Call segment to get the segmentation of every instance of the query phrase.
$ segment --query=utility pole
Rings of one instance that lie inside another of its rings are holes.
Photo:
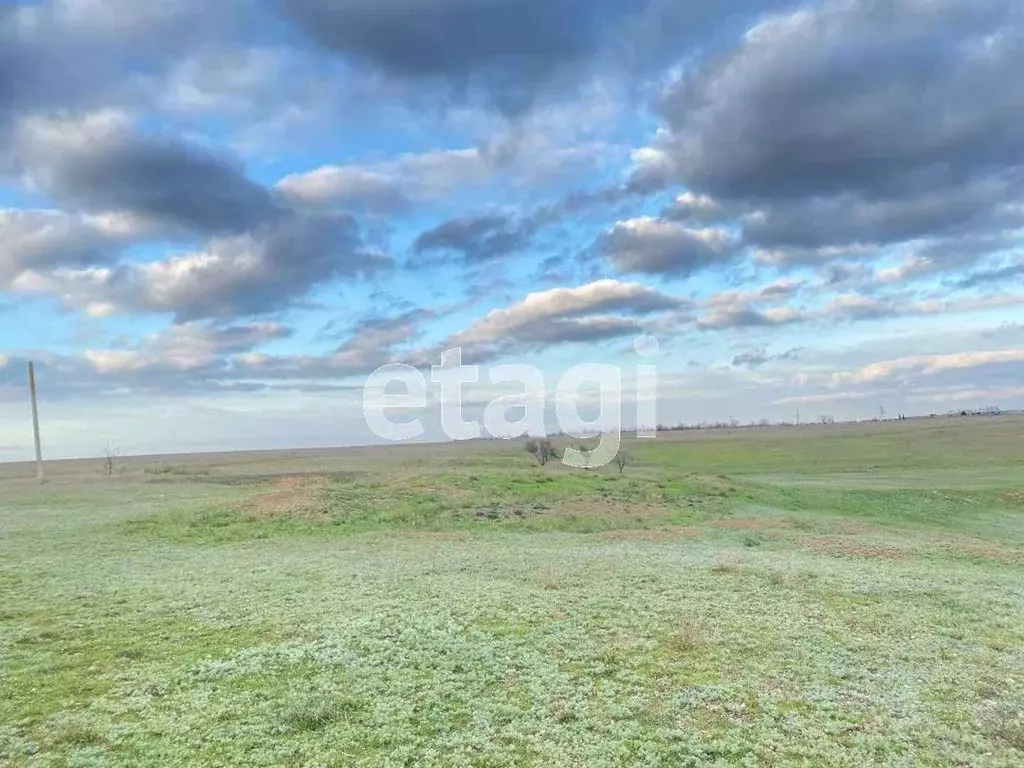
[[[30,361],[28,364],[28,372],[32,412],[34,439],[37,470],[37,478],[41,483],[44,479],[44,470],[41,445],[37,401],[37,395],[34,364]]]

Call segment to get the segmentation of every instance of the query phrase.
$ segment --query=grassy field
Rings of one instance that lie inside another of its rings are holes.
[[[639,461],[623,473],[534,466],[518,444],[500,443],[123,460],[114,478],[103,477],[101,461],[56,463],[42,489],[27,466],[0,466],[0,766],[1024,766],[1024,418],[968,419],[943,419],[851,426],[679,433],[627,446]]]

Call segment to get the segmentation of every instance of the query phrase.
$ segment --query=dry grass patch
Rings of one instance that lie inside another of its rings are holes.
[[[471,542],[475,540],[476,536],[470,532],[454,531],[416,531],[410,530],[406,531],[387,532],[382,535],[389,539],[398,537],[418,541],[459,542]]]
[[[898,560],[906,558],[909,554],[906,550],[894,547],[880,546],[868,544],[834,536],[823,536],[804,539],[800,544],[817,553],[849,557],[856,557],[874,559]]]
[[[555,513],[561,516],[572,517],[625,518],[641,518],[646,519],[668,517],[673,513],[666,505],[646,502],[637,502],[598,498],[594,499],[576,498],[550,502]]]
[[[793,528],[792,522],[784,519],[764,517],[766,518],[735,518],[710,522],[709,525],[717,528],[734,531],[766,531]]]
[[[602,538],[616,540],[628,540],[657,542],[673,540],[683,538],[691,538],[699,536],[701,531],[694,527],[672,526],[658,529],[640,530],[627,530],[609,531],[602,534]]]
[[[325,496],[329,484],[326,478],[314,476],[293,476],[279,479],[272,488],[264,491],[246,500],[240,505],[239,510],[245,517],[253,519],[284,517],[312,518],[322,516],[326,511]]]
[[[661,642],[662,647],[674,654],[684,654],[691,653],[707,645],[710,641],[710,634],[709,627],[705,621],[698,617],[690,617],[685,619],[673,630],[664,637]]]
[[[946,534],[930,534],[926,539],[930,545],[927,550],[1009,562],[1024,563],[1024,549],[1003,546],[984,539],[964,535]]]

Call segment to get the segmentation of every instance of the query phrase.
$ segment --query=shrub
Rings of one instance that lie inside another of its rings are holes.
[[[544,466],[553,459],[558,459],[559,455],[553,443],[547,439],[530,439],[524,447],[524,450],[535,458],[540,466]]]
[[[624,471],[625,467],[634,463],[633,457],[627,452],[620,450],[614,459],[614,463],[618,468],[621,475]]]

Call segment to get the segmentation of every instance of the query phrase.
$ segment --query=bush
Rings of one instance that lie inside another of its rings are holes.
[[[545,466],[550,460],[560,458],[554,445],[549,439],[530,439],[524,447],[524,450],[535,458],[540,466]]]
[[[634,463],[633,457],[627,452],[620,450],[613,461],[618,468],[620,475],[624,472],[625,467]]]

